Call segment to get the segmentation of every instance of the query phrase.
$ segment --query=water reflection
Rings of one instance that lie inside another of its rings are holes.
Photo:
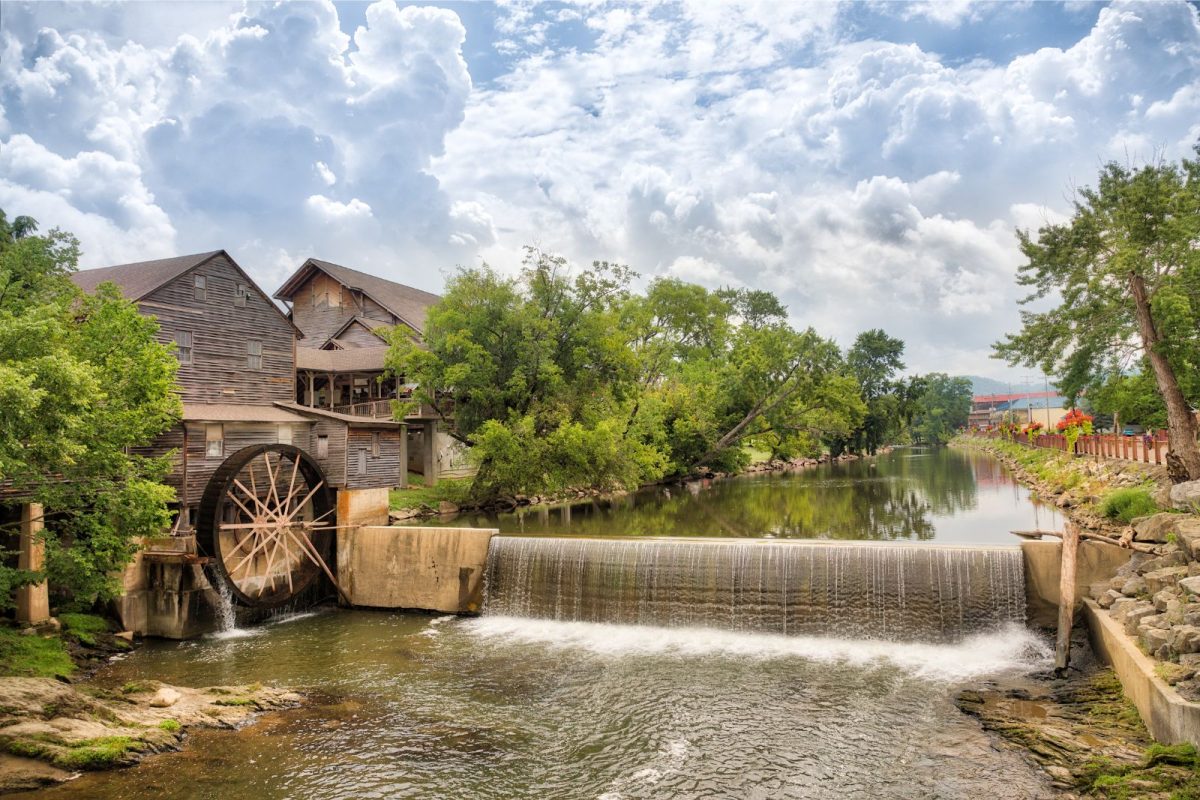
[[[944,448],[933,449],[905,448],[870,460],[826,465],[793,473],[751,476],[728,480],[701,482],[684,487],[657,487],[620,498],[521,510],[507,515],[466,514],[432,524],[498,527],[505,533],[572,535],[693,536],[900,540],[1015,544],[1009,530],[1060,529],[1062,520],[1054,509],[1037,505],[999,462],[990,456]]]

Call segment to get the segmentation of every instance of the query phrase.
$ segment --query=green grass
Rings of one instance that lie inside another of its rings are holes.
[[[1133,800],[1149,796],[1168,797],[1172,800],[1200,800],[1200,757],[1192,744],[1176,745],[1151,744],[1145,751],[1141,764],[1115,764],[1106,758],[1094,758],[1087,765],[1082,776],[1082,788],[1088,790],[1090,796],[1112,800]]]
[[[1099,509],[1100,513],[1105,517],[1127,523],[1138,517],[1156,513],[1158,508],[1151,495],[1147,489],[1139,487],[1129,487],[1111,491],[1102,498]]]
[[[442,500],[461,505],[469,499],[472,478],[443,478],[433,487],[425,487],[422,482],[424,477],[410,474],[409,489],[395,489],[390,492],[390,506],[394,509],[429,507],[435,509]]]
[[[53,764],[63,769],[76,771],[108,769],[129,762],[129,755],[143,750],[143,744],[127,736],[112,736],[87,740],[70,745],[66,751],[58,753],[52,760]]]
[[[743,448],[749,457],[749,464],[756,464],[770,461],[772,456],[769,451],[758,449],[751,446],[747,446]]]
[[[85,646],[92,647],[96,646],[96,636],[110,631],[109,623],[104,618],[94,615],[78,613],[61,613],[58,618],[63,627],[63,635],[75,639]]]
[[[256,701],[250,698],[242,697],[230,697],[213,701],[213,705],[228,707],[238,707],[257,706]]]
[[[181,724],[177,721],[173,719],[163,719],[158,725],[159,728],[169,733],[178,733],[182,728]]]
[[[69,676],[75,671],[75,666],[68,653],[64,641],[56,636],[44,638],[38,635],[22,635],[17,629],[0,624],[0,676],[44,677]]]

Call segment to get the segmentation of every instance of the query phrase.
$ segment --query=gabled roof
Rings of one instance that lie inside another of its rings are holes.
[[[438,295],[325,261],[310,258],[281,286],[274,296],[282,300],[290,300],[315,271],[322,271],[346,287],[360,291],[418,332],[424,332],[428,307],[442,298]]]
[[[380,339],[380,346],[386,346],[386,340],[383,335],[384,331],[392,326],[387,323],[361,316],[356,316],[349,319],[329,336],[321,347],[324,348],[340,336],[350,327],[355,324],[360,324]]]
[[[93,292],[101,283],[110,281],[116,284],[127,299],[136,301],[143,298],[172,280],[225,251],[216,251],[105,267],[77,272],[71,278],[84,292]]]
[[[116,284],[125,298],[132,301],[140,301],[168,283],[218,256],[223,256],[262,299],[291,326],[300,339],[303,335],[290,319],[225,250],[217,250],[203,253],[104,267],[76,272],[71,277],[74,283],[86,292],[93,292],[101,283],[110,282]]]

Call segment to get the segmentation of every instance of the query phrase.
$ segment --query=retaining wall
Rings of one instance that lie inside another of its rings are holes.
[[[338,531],[338,581],[352,606],[393,609],[417,609],[459,614],[478,612],[482,604],[483,582],[490,539],[499,532],[493,529],[387,526],[362,526]]]

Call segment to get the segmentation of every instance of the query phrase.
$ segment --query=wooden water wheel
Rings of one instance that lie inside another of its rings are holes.
[[[223,581],[238,604],[257,607],[274,607],[286,603],[309,587],[323,573],[338,586],[326,560],[335,529],[333,494],[320,469],[305,452],[291,445],[266,444],[247,447],[231,455],[212,475],[201,500],[197,529],[198,550],[209,559],[206,568],[214,585]]]

